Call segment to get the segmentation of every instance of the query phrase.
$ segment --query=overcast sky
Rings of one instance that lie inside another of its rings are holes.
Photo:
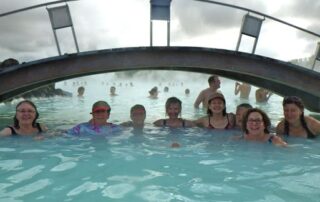
[[[80,51],[139,46],[149,46],[149,40],[150,0],[81,0],[69,3],[73,22],[79,45]],[[235,50],[241,25],[242,17],[246,12],[231,8],[190,0],[172,0],[171,11],[171,46],[195,46]],[[57,52],[47,10],[43,7],[0,18],[0,61],[10,57],[16,58],[21,62],[56,56]],[[263,23],[256,51],[257,54],[283,60],[288,60],[312,56],[319,38],[271,20],[267,18]],[[320,1],[308,0],[271,0],[267,1],[263,0],[226,0],[221,2],[228,3],[247,8],[273,16],[282,20],[320,34]],[[50,0],[0,0],[0,13],[4,13],[9,11],[47,2]],[[62,52],[75,53],[75,48],[70,28],[57,30]],[[166,23],[157,21],[154,25],[154,45],[166,45]],[[250,52],[253,45],[253,39],[249,37],[243,37],[240,49],[241,51]]]

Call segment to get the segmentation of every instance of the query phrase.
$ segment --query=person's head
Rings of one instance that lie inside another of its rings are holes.
[[[18,129],[21,127],[19,126],[23,124],[25,125],[29,124],[33,126],[34,127],[36,127],[36,120],[38,119],[39,115],[39,114],[36,107],[34,103],[28,100],[23,100],[16,105],[16,112],[14,118],[14,127]]]
[[[210,88],[212,88],[216,89],[220,88],[220,80],[218,76],[217,75],[213,75],[209,77],[208,82]]]
[[[157,87],[153,87],[149,92],[150,96],[157,97],[158,93],[158,88]]]
[[[0,67],[3,68],[10,67],[11,66],[18,65],[19,64],[18,60],[11,58],[9,58],[5,60],[1,63]]]
[[[83,96],[84,94],[85,88],[82,86],[80,86],[77,91],[78,92],[78,96]]]
[[[210,96],[208,100],[208,105],[207,114],[211,116],[212,115],[216,113],[222,113],[223,116],[227,115],[226,114],[226,102],[223,94],[217,92],[210,95]]]
[[[116,89],[116,87],[112,86],[110,88],[110,93],[111,95],[115,95]]]
[[[98,101],[94,103],[92,107],[92,110],[91,115],[92,113],[94,123],[96,123],[100,124],[104,123],[108,120],[110,115],[111,109],[110,105],[107,102],[103,101]]]
[[[174,97],[171,97],[167,99],[165,106],[166,110],[166,114],[170,117],[168,118],[177,118],[181,112],[182,108],[182,103],[178,98]]]
[[[303,119],[304,115],[304,105],[302,101],[299,97],[295,96],[288,96],[284,98],[283,101],[282,106],[283,104],[283,109],[285,120],[289,122],[289,123],[293,123],[299,120],[299,119]]]
[[[187,87],[187,89],[185,89],[185,94],[188,95],[190,94],[190,91]]]
[[[168,92],[169,90],[169,89],[166,85],[164,88],[164,92]]]
[[[269,134],[269,129],[271,125],[271,122],[269,118],[266,113],[262,110],[258,108],[250,108],[252,109],[248,109],[247,113],[244,115],[242,125],[242,130],[247,134],[257,134],[257,135],[262,133]]]
[[[242,127],[242,123],[243,117],[248,110],[249,109],[254,108],[248,103],[241,103],[243,104],[239,104],[236,109],[236,125],[241,128]]]
[[[146,111],[144,106],[139,104],[137,104],[132,107],[131,108],[130,113],[130,117],[133,123],[133,125],[143,125],[146,117]]]

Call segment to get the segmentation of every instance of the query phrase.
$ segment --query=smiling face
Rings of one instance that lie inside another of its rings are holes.
[[[265,127],[263,119],[263,116],[258,112],[253,112],[249,114],[248,117],[246,125],[246,128],[248,132],[248,134],[255,135],[259,135],[264,134]]]
[[[111,110],[111,108],[109,107],[96,107],[98,108],[94,108],[93,112],[92,110],[93,121],[94,123],[99,125],[100,124],[105,124],[109,118]]]
[[[225,110],[225,105],[223,100],[219,98],[215,98],[217,99],[212,99],[209,104],[208,107],[208,109],[213,113],[211,114],[216,114],[223,113],[224,108]]]
[[[19,125],[33,125],[33,123],[35,120],[37,116],[37,113],[35,108],[30,104],[26,102],[24,102],[17,107],[16,112],[16,118],[18,121]]]
[[[179,103],[170,103],[166,110],[167,115],[168,113],[169,118],[178,118],[178,117],[181,112],[181,107]]]
[[[287,121],[292,124],[300,121],[300,117],[302,114],[303,113],[300,108],[296,105],[292,103],[293,104],[288,104],[284,105],[283,109],[284,113],[284,116],[286,120]]]
[[[144,122],[146,117],[146,111],[143,109],[141,108],[138,108],[134,109],[131,113],[131,119],[133,123],[137,125],[141,125],[145,123]]]

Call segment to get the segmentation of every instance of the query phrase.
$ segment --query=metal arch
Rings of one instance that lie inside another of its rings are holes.
[[[271,90],[275,93],[283,96],[292,95],[300,96],[304,101],[307,108],[312,111],[320,112],[320,95],[319,91],[320,81],[320,73],[288,63],[273,59],[252,54],[220,49],[201,48],[193,47],[138,47],[134,48],[123,48],[84,52],[76,54],[66,55],[45,59],[7,68],[0,72],[0,102],[22,93],[50,83],[81,76],[110,72],[136,70],[176,70],[214,74],[237,80],[242,81]]]

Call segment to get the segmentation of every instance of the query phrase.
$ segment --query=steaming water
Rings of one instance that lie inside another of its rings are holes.
[[[0,201],[141,201],[273,201],[319,201],[320,169],[320,145],[318,140],[289,139],[290,147],[285,149],[266,144],[252,143],[230,140],[236,131],[223,132],[211,131],[197,128],[172,130],[155,128],[150,124],[142,132],[125,129],[121,134],[110,136],[84,137],[53,137],[40,141],[35,141],[30,138],[20,137],[0,138]],[[74,93],[80,85],[85,85],[85,99],[71,98],[51,98],[33,99],[39,109],[42,123],[46,123],[53,134],[58,135],[64,130],[89,119],[91,106],[98,99],[108,100],[112,108],[110,121],[116,124],[129,119],[129,109],[133,105],[141,102],[147,109],[147,124],[165,116],[164,107],[165,100],[172,95],[179,97],[183,103],[183,118],[194,119],[204,114],[204,110],[195,110],[192,105],[200,89],[206,88],[208,75],[169,72],[173,75],[180,75],[171,80],[164,80],[160,77],[157,81],[145,78],[122,79],[116,78],[115,74],[106,74],[71,80],[57,84],[57,86]],[[275,126],[282,116],[281,97],[273,95],[267,105],[257,105],[253,98],[255,87],[251,93],[250,103],[267,111]],[[234,111],[237,104],[243,102],[233,95],[234,82],[226,79],[222,79],[222,91],[227,99],[227,111]],[[11,123],[16,101],[11,105],[1,105],[0,128]],[[148,91],[154,86],[158,86],[161,91],[157,100],[147,99]],[[117,88],[118,96],[109,98],[108,90],[114,83]],[[171,142],[180,142],[181,148],[170,148]],[[188,96],[184,95],[184,88],[189,88],[192,93]],[[163,93],[164,85],[169,87],[169,93]]]

